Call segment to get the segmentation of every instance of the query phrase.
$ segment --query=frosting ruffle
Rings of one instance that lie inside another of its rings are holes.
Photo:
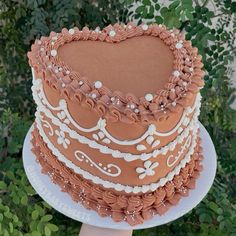
[[[201,161],[203,158],[202,153],[202,149],[199,138],[190,162],[183,168],[181,170],[179,174],[175,176],[173,180],[168,182],[162,187],[158,188],[156,191],[143,194],[128,194],[124,192],[117,192],[114,190],[106,189],[98,185],[84,179],[79,175],[75,173],[61,162],[57,160],[55,156],[51,152],[43,141],[37,129],[35,128],[32,133],[32,141],[33,146],[32,150],[36,157],[37,162],[39,162],[42,167],[42,172],[50,176],[53,182],[61,187],[62,191],[66,192],[71,196],[74,201],[82,203],[85,208],[95,210],[101,217],[109,216],[116,222],[125,221],[131,225],[135,225],[140,224],[157,214],[162,215],[173,205],[177,204],[182,196],[188,196],[189,189],[194,189],[196,181],[202,168]]]
[[[156,24],[135,26],[134,24],[130,23],[126,25],[115,24],[105,27],[102,31],[98,30],[90,30],[85,26],[81,31],[76,27],[69,30],[63,28],[61,33],[51,32],[49,37],[42,37],[32,45],[31,50],[28,54],[30,64],[36,73],[50,86],[59,92],[59,94],[69,99],[85,103],[89,108],[93,109],[101,116],[114,122],[119,120],[126,123],[143,122],[151,122],[162,118],[168,116],[170,112],[178,112],[181,107],[187,107],[191,102],[193,97],[204,84],[202,77],[205,75],[202,69],[203,65],[201,61],[201,57],[198,53],[197,48],[193,48],[190,41],[186,41],[182,35],[176,30],[168,31],[165,26]],[[78,72],[74,71],[64,62],[57,56],[57,49],[61,46],[72,41],[81,40],[93,40],[104,41],[108,43],[118,43],[124,40],[143,35],[148,35],[158,37],[172,50],[174,56],[173,69],[173,75],[170,76],[169,80],[164,89],[158,90],[153,95],[152,101],[147,101],[144,96],[138,98],[133,93],[124,94],[120,91],[112,91],[104,85],[100,88],[94,87],[94,81],[90,81],[89,78],[83,77]],[[131,108],[130,104],[135,104],[135,109]],[[92,97],[91,94],[97,95]]]

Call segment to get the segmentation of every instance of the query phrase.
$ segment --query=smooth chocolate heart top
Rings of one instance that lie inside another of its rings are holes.
[[[59,48],[58,53],[59,58],[66,64],[81,75],[86,77],[91,81],[101,81],[105,86],[109,87],[112,91],[118,90],[127,93],[132,93],[138,96],[143,96],[147,93],[153,93],[159,89],[163,89],[169,78],[173,70],[173,65],[174,57],[172,52],[169,47],[165,45],[163,41],[157,37],[149,36],[137,36],[117,43],[113,43],[87,40],[88,41],[74,41],[64,45]]]

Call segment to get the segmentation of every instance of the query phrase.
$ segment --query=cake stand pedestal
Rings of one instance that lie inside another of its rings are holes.
[[[200,123],[200,136],[202,139],[203,154],[204,158],[202,162],[203,170],[196,182],[196,188],[189,191],[189,196],[181,198],[180,202],[176,206],[172,206],[165,214],[161,216],[157,215],[141,224],[140,225],[132,226],[125,222],[116,223],[111,218],[107,217],[102,218],[94,211],[85,209],[82,205],[73,201],[67,193],[61,191],[60,187],[53,183],[48,176],[41,173],[41,167],[35,160],[34,154],[31,151],[32,145],[30,141],[33,127],[30,128],[25,139],[23,149],[23,162],[25,171],[30,183],[36,191],[42,198],[45,201],[55,209],[61,213],[73,219],[84,223],[85,224],[108,229],[126,230],[141,229],[162,225],[177,219],[193,209],[206,195],[213,183],[216,172],[217,161],[215,149],[211,139],[205,128]],[[84,228],[89,226],[83,225],[82,232]],[[118,235],[114,231],[113,236]],[[104,232],[103,235],[107,235]],[[126,235],[121,233],[120,235]]]

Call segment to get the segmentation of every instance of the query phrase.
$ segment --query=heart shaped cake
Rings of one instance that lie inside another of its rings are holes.
[[[126,25],[110,25],[103,29],[89,30],[86,26],[81,30],[75,27],[69,30],[63,29],[61,33],[51,32],[50,37],[42,37],[33,44],[28,56],[33,75],[33,96],[37,106],[35,122],[32,137],[33,151],[44,172],[76,201],[85,207],[96,211],[102,216],[109,216],[115,221],[125,221],[131,225],[140,224],[157,214],[163,215],[172,205],[176,205],[182,196],[187,196],[190,189],[194,188],[196,180],[201,170],[202,150],[198,133],[198,117],[200,110],[200,90],[204,84],[201,58],[196,48],[191,47],[191,42],[185,40],[178,30],[167,30],[165,26],[156,24],[136,26],[130,23]]]

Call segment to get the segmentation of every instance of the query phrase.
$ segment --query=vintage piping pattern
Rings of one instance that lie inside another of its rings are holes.
[[[39,90],[38,96],[42,99],[42,103],[44,104],[52,110],[57,111],[64,111],[65,114],[69,121],[79,130],[86,133],[93,132],[98,130],[102,131],[105,136],[110,140],[115,143],[119,145],[134,145],[139,143],[146,139],[147,137],[151,135],[162,136],[168,136],[172,134],[178,130],[183,123],[187,116],[193,112],[198,104],[200,100],[200,95],[198,94],[195,101],[194,105],[191,107],[186,108],[183,113],[181,118],[175,127],[171,130],[167,132],[159,132],[156,130],[156,126],[154,124],[150,124],[146,132],[138,138],[133,140],[119,140],[112,136],[106,129],[106,120],[100,118],[95,126],[90,128],[86,128],[82,127],[76,122],[74,120],[71,116],[67,108],[67,104],[65,100],[61,99],[59,102],[59,106],[57,107],[52,106],[47,99],[43,90],[42,84],[42,80],[36,80],[33,72],[33,92]]]
[[[33,96],[37,105],[38,105],[36,115],[36,122],[37,120],[37,116],[40,116],[39,111],[43,112],[48,118],[50,118],[55,125],[60,126],[61,130],[69,133],[71,138],[76,138],[80,143],[87,144],[92,148],[99,149],[101,153],[107,154],[111,154],[113,157],[118,158],[124,158],[127,162],[139,159],[146,160],[147,160],[152,157],[155,157],[160,154],[166,154],[168,150],[173,150],[177,143],[181,143],[185,137],[187,137],[189,133],[193,128],[195,123],[197,122],[197,118],[200,111],[198,105],[197,107],[194,115],[192,120],[189,124],[187,128],[184,129],[184,130],[176,139],[160,149],[155,149],[153,152],[149,153],[135,154],[127,153],[123,153],[117,150],[110,149],[109,147],[100,144],[93,140],[86,138],[88,137],[82,136],[80,135],[73,130],[72,130],[67,126],[63,123],[61,123],[59,119],[54,116],[53,115],[50,110],[46,109],[43,105],[40,99],[36,94],[37,94],[35,90],[34,85],[32,88],[33,92]]]
[[[176,139],[165,146],[159,149],[155,149],[155,150],[149,153],[136,154],[126,153],[121,152],[117,150],[114,150],[106,146],[100,144],[93,140],[86,138],[88,137],[82,136],[75,131],[70,129],[68,126],[60,122],[60,120],[51,114],[50,110],[44,109],[39,109],[39,106],[35,114],[36,118],[36,123],[42,122],[41,121],[41,117],[40,112],[43,112],[46,116],[52,120],[52,123],[60,127],[60,128],[63,132],[67,132],[71,138],[76,139],[82,144],[86,144],[90,147],[96,149],[98,149],[101,153],[106,154],[110,154],[115,158],[123,158],[128,162],[140,159],[143,160],[147,160],[152,157],[155,157],[161,154],[165,154],[170,150],[174,150],[175,146],[179,143],[183,143],[181,142],[189,135],[190,131],[194,129],[196,122],[197,124],[197,119],[199,112],[199,111],[194,114],[194,116],[189,125]],[[33,97],[37,100],[37,97]]]
[[[133,186],[123,185],[118,183],[114,183],[100,178],[91,174],[88,172],[83,170],[65,157],[51,142],[48,138],[44,131],[40,121],[35,123],[37,124],[36,125],[40,135],[43,139],[43,140],[47,145],[48,147],[59,161],[63,162],[66,166],[72,169],[76,173],[82,175],[85,179],[90,180],[94,183],[96,184],[100,184],[106,188],[112,188],[118,191],[124,191],[127,193],[137,193],[141,192],[144,193],[150,190],[154,191],[158,188],[164,186],[167,182],[172,180],[173,179],[175,175],[179,174],[180,170],[191,160],[191,156],[194,152],[194,149],[196,145],[197,139],[197,133],[199,126],[198,124],[196,125],[194,131],[193,129],[192,142],[188,152],[184,158],[180,161],[179,165],[175,167],[173,171],[169,172],[167,176],[163,178],[161,178],[158,182],[147,185],[137,186]]]

